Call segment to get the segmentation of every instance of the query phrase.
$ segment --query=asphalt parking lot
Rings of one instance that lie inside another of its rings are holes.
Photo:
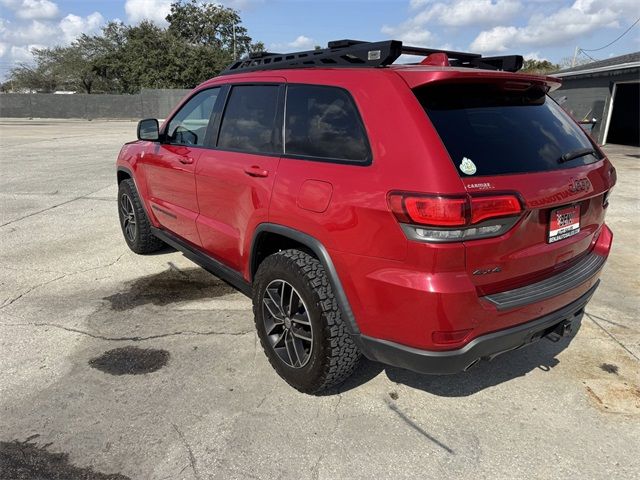
[[[571,344],[546,340],[460,375],[434,378],[363,361],[355,376],[339,389],[318,397],[303,395],[288,387],[271,369],[255,336],[250,301],[172,250],[141,258],[127,250],[117,220],[114,160],[122,143],[135,137],[135,122],[0,120],[1,189],[0,261],[0,478],[190,479],[485,478],[638,478],[640,474],[640,334],[639,311],[640,149],[616,146],[606,149],[619,174],[607,218],[614,232],[614,249],[602,277],[602,284],[588,308],[580,332]],[[142,358],[139,370],[132,372],[131,356]]]

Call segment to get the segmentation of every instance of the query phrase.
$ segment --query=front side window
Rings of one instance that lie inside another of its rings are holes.
[[[215,103],[219,92],[219,88],[213,88],[199,92],[188,101],[171,120],[166,132],[168,142],[172,144],[196,146],[203,146],[205,142],[205,138]]]
[[[277,138],[276,120],[279,85],[239,85],[232,88],[223,116],[217,146],[222,149],[227,149],[255,153],[277,153],[280,143]]]
[[[343,89],[334,87],[305,85],[289,85],[287,90],[285,132],[285,153],[289,155],[347,161],[357,163],[364,163],[370,160],[369,147],[363,125],[351,96]]]

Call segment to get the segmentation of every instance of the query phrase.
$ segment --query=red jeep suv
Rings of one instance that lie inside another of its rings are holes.
[[[616,178],[615,169],[591,138],[546,94],[560,85],[556,78],[514,73],[523,65],[521,56],[484,57],[474,54],[403,46],[400,41],[366,42],[343,40],[330,43],[327,49],[286,54],[262,53],[236,63],[189,94],[160,127],[154,118],[138,123],[138,140],[122,147],[117,163],[119,217],[126,242],[135,253],[146,254],[168,244],[252,298],[257,332],[267,356],[275,370],[297,390],[313,393],[337,384],[352,372],[360,356],[422,373],[442,374],[464,371],[481,361],[544,338],[571,335],[577,329],[611,247],[612,233],[604,222],[608,197]],[[425,57],[419,64],[391,65],[402,53]]]

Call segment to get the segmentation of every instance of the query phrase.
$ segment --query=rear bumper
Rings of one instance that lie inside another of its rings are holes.
[[[458,244],[411,245],[406,260],[400,261],[355,255],[334,250],[330,252],[359,329],[355,332],[371,339],[382,339],[419,350],[434,351],[461,349],[474,339],[554,314],[587,294],[596,283],[611,247],[612,234],[605,224],[600,233],[589,245],[582,244],[574,249],[579,252],[584,248],[589,252],[576,265],[541,281],[508,291],[482,296],[466,268],[463,248]],[[434,340],[434,333],[464,331],[470,331],[465,338],[447,345]]]
[[[582,260],[572,267],[559,274],[544,280],[522,287],[516,289],[482,297],[485,300],[495,305],[498,310],[505,310],[535,303],[548,299],[571,290],[586,282],[598,273],[606,261],[606,257],[599,255],[595,252],[591,252]]]
[[[600,282],[596,282],[588,291],[575,301],[556,311],[531,321],[512,327],[475,338],[462,348],[445,351],[432,351],[419,349],[384,340],[369,337],[361,335],[358,343],[364,355],[371,360],[425,374],[453,374],[466,370],[482,359],[490,359],[502,353],[522,347],[552,333],[557,327],[571,323],[571,329],[574,333],[579,327],[586,306]]]

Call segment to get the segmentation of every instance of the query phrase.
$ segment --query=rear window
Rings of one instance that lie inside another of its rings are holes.
[[[504,90],[497,85],[483,84],[450,84],[426,86],[414,92],[437,131],[461,176],[509,174],[547,171],[592,163],[598,160],[597,154],[588,154],[565,162],[559,161],[564,154],[594,147],[586,135],[556,103],[541,90],[532,88],[526,93]]]

